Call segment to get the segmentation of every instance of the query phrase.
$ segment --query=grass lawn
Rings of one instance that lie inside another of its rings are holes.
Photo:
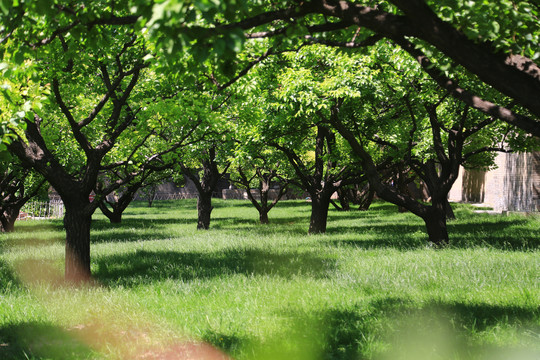
[[[15,233],[0,235],[0,359],[164,359],[173,354],[209,359],[220,351],[236,359],[540,359],[540,216],[474,214],[468,206],[456,205],[456,220],[449,224],[451,247],[439,251],[427,245],[423,222],[411,214],[399,214],[395,206],[377,202],[368,212],[330,212],[327,234],[307,236],[310,204],[294,201],[282,202],[269,214],[271,225],[257,225],[258,214],[247,201],[216,201],[210,231],[196,231],[195,200],[156,202],[152,208],[138,202],[127,209],[122,225],[112,225],[100,214],[95,214],[92,231],[92,271],[97,283],[79,289],[62,286],[64,239],[61,220],[18,222]]]

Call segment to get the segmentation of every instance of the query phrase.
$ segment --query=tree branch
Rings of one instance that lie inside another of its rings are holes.
[[[436,81],[439,86],[448,91],[455,98],[482,112],[486,113],[517,127],[521,128],[534,135],[540,137],[540,122],[525,116],[515,113],[509,109],[495,104],[479,97],[460,87],[457,82],[449,78],[436,68],[425,54],[414,46],[411,42],[403,38],[394,38],[393,40],[418,61],[424,70]]]
[[[60,92],[58,79],[54,77],[52,86],[55,99],[65,117],[66,117],[71,128],[74,136],[76,140],[87,155],[91,153],[93,149],[90,143],[86,137],[81,131],[81,127],[75,120],[69,109],[63,100]]]

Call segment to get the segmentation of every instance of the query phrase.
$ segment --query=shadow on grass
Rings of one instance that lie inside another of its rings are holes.
[[[0,293],[7,293],[20,287],[21,285],[20,281],[16,277],[13,271],[9,265],[4,261],[0,259]]]
[[[540,325],[537,324],[540,317],[540,309],[531,307],[523,307],[515,305],[497,305],[482,303],[470,303],[434,301],[422,304],[419,306],[411,300],[397,297],[390,297],[375,300],[370,303],[370,307],[380,314],[386,314],[387,316],[400,318],[405,316],[415,318],[422,319],[422,315],[427,315],[430,317],[435,317],[454,319],[454,327],[458,330],[468,330],[483,331],[490,327],[500,324],[522,326],[540,331]]]
[[[20,233],[31,233],[47,231],[63,231],[63,219],[58,219],[56,220],[35,220],[31,222],[19,221],[15,223],[15,232]]]
[[[514,306],[495,306],[487,304],[443,303],[418,304],[406,299],[386,298],[362,304],[358,308],[336,309],[307,313],[288,310],[279,313],[278,316],[290,319],[291,326],[272,340],[248,345],[257,358],[271,359],[275,358],[308,359],[314,358],[329,359],[360,359],[364,358],[387,359],[488,359],[537,359],[540,351],[535,345],[534,335],[540,331],[538,324],[539,313],[537,309]],[[479,332],[495,331],[500,326],[514,328],[519,337],[518,342],[522,345],[505,347],[475,343],[473,337]],[[233,348],[221,347],[228,351],[234,351],[237,343],[232,343]],[[214,338],[208,338],[215,345],[219,345]],[[305,354],[316,354],[311,356]]]
[[[309,222],[309,217],[303,216],[273,217],[269,216],[269,224],[260,224],[258,217],[255,217],[251,219],[244,219],[220,217],[214,218],[210,226],[213,229],[237,229],[239,225],[248,225],[252,227],[245,227],[246,230],[257,232],[261,231],[264,233],[268,233],[271,228],[270,232],[283,231],[287,232],[291,231],[296,232],[297,229],[291,228],[290,226],[302,225],[306,228],[301,232],[307,235],[307,229]]]
[[[491,219],[478,218],[478,220],[470,223],[459,223],[454,221],[448,222],[448,230],[451,248],[461,248],[488,247],[510,251],[517,251],[536,250],[540,248],[540,236],[537,228],[527,227],[528,221],[524,219],[509,218]],[[328,225],[327,234],[336,235],[335,239],[327,242],[339,246],[351,246],[365,249],[386,248],[393,248],[401,250],[408,250],[425,247],[428,240],[425,226],[421,221],[417,224],[403,223],[390,224],[381,217],[379,221],[375,220],[364,226],[336,226]],[[359,240],[345,240],[339,239],[339,234],[350,234],[353,233],[358,234]],[[362,234],[370,234],[369,239],[362,239]],[[519,234],[512,233],[512,229],[519,229]],[[410,236],[417,233],[426,234],[423,236]]]
[[[92,230],[100,230],[121,229],[125,228],[129,229],[150,228],[157,228],[168,225],[186,225],[193,224],[196,226],[197,222],[197,218],[157,218],[155,219],[142,217],[135,217],[131,216],[123,218],[121,223],[115,224],[109,222],[109,220],[101,219],[96,219],[92,221]]]
[[[11,359],[15,360],[24,359],[57,359],[61,360],[80,359],[92,359],[95,355],[89,347],[68,332],[58,327],[46,323],[32,322],[17,324],[6,324],[0,327],[0,359]]]
[[[383,332],[383,337],[391,346],[391,350],[384,353],[383,359],[392,359],[403,353],[411,353],[411,358],[418,357],[422,358],[495,359],[537,359],[540,355],[540,351],[535,338],[540,330],[538,323],[540,313],[538,308],[530,308],[513,305],[504,306],[481,303],[464,303],[458,302],[448,303],[434,301],[420,306],[405,299],[392,298],[373,301],[370,305],[377,313],[387,318]],[[519,345],[499,346],[487,343],[474,343],[473,337],[481,332],[485,332],[484,337],[488,337],[490,332],[496,338],[499,328],[513,328],[515,339],[511,342]]]
[[[197,225],[197,219],[175,218],[152,219],[136,218],[123,219],[120,224],[110,224],[108,220],[101,219],[93,220],[92,226],[91,239],[91,243],[133,242],[144,240],[159,240],[169,238],[163,232],[169,226],[187,226],[188,229],[195,230]],[[257,218],[250,219],[238,218],[214,217],[211,222],[210,227],[210,231],[215,230],[224,230],[247,231],[251,233],[256,233],[262,236],[278,232],[285,232],[298,235],[307,234],[307,222],[306,217],[298,216],[299,217],[272,218],[270,225],[261,225]],[[305,222],[305,227],[299,228],[294,226],[299,224],[304,225]]]
[[[207,331],[202,335],[201,340],[208,343],[225,352],[230,354],[241,350],[250,340],[243,337],[212,331]]]
[[[110,286],[121,285],[128,286],[168,279],[192,280],[228,276],[235,274],[242,274],[247,276],[262,275],[290,278],[299,275],[307,277],[323,278],[336,267],[335,261],[322,256],[311,253],[278,253],[259,250],[239,250],[206,253],[194,252],[187,253],[168,251],[138,251],[134,253],[108,256],[97,259],[98,269],[94,273],[95,278],[104,284]]]
[[[526,219],[498,217],[494,219],[484,219],[480,218],[476,221],[469,223],[459,223],[451,222],[448,227],[452,247],[463,248],[478,246],[487,246],[499,249],[508,250],[535,250],[540,248],[540,233],[537,228],[527,227],[528,221]]]
[[[19,237],[8,242],[8,246],[19,247],[32,247],[47,246],[53,244],[65,244],[65,235],[59,235],[55,234],[50,237],[41,237],[29,236]]]

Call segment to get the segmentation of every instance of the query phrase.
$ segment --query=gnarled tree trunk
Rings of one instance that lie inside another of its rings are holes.
[[[212,192],[206,192],[202,191],[204,192],[199,192],[197,200],[198,220],[197,225],[197,229],[201,230],[205,230],[209,229],[211,217],[211,213],[213,208],[211,201],[212,197]]]
[[[422,217],[425,223],[428,235],[429,241],[438,247],[442,247],[448,245],[449,241],[446,222],[447,216],[443,202],[434,202],[426,214]]]
[[[118,224],[121,223],[122,219],[122,214],[124,209],[121,209],[117,206],[115,206],[111,205],[112,209],[112,211],[108,208],[106,203],[103,201],[99,203],[99,207],[103,214],[109,219],[110,223],[114,224]]]
[[[367,211],[370,207],[373,201],[375,195],[375,191],[371,189],[371,186],[368,190],[363,193],[359,195],[359,204],[358,202],[359,207],[358,209],[362,211]]]
[[[312,194],[310,223],[308,233],[313,234],[325,233],[326,232],[328,213],[330,202],[330,196],[324,192],[320,192],[314,196]]]
[[[260,224],[269,224],[268,211],[268,209],[264,209],[261,208],[260,212],[259,210],[259,220]]]
[[[453,210],[451,205],[448,200],[449,199],[445,199],[444,202],[444,207],[446,215],[446,219],[449,220],[455,220],[456,218]]]
[[[4,208],[1,215],[0,213],[0,224],[1,222],[0,231],[3,232],[10,232],[14,231],[14,226],[20,211],[21,206],[11,206]]]
[[[66,232],[65,261],[65,277],[66,281],[76,283],[89,281],[91,276],[90,265],[90,236],[91,218],[92,212],[88,211],[88,207],[85,203],[74,205],[66,205],[66,212],[64,218],[64,225]]]

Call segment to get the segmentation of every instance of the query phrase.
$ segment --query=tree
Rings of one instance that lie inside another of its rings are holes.
[[[326,231],[328,213],[331,197],[340,187],[350,182],[357,182],[359,176],[351,167],[346,165],[339,167],[338,163],[339,155],[337,151],[335,134],[327,127],[321,124],[317,124],[316,129],[313,165],[308,165],[296,152],[292,147],[286,147],[276,142],[271,145],[284,152],[298,177],[302,188],[306,190],[310,195],[311,205],[311,210],[310,223],[308,233],[312,234],[325,233]]]
[[[227,171],[231,163],[225,160],[222,170],[219,170],[222,159],[218,158],[218,152],[220,149],[217,144],[210,144],[207,148],[202,151],[199,157],[201,168],[196,170],[190,169],[182,162],[179,164],[185,177],[189,178],[193,182],[196,187],[198,195],[197,200],[197,209],[198,213],[197,230],[208,230],[210,225],[211,215],[213,208],[211,200],[219,181]]]
[[[273,164],[269,161],[270,157],[268,153],[264,153],[249,161],[243,160],[241,165],[237,168],[238,180],[230,179],[246,190],[248,198],[259,213],[259,220],[260,224],[269,224],[268,212],[278,203],[286,192],[289,182],[288,180],[280,176],[281,168],[280,163]],[[271,190],[277,190],[273,200],[271,198]],[[257,192],[257,198],[253,193],[254,188]],[[258,186],[254,186],[254,181]]]
[[[103,214],[108,218],[110,222],[116,224],[121,223],[123,213],[135,197],[136,193],[141,189],[148,187],[152,187],[157,184],[161,183],[166,179],[170,178],[170,174],[167,172],[163,172],[164,168],[168,168],[172,167],[172,163],[169,166],[161,167],[157,170],[152,167],[148,169],[144,169],[141,173],[129,180],[127,180],[133,176],[130,174],[121,180],[124,185],[106,196],[101,198],[101,201],[98,205]],[[106,185],[98,183],[98,193],[102,193],[102,188]]]
[[[294,175],[294,171],[283,153],[266,143],[264,133],[266,129],[260,125],[264,117],[265,100],[263,96],[255,96],[264,92],[264,82],[255,80],[264,73],[264,69],[258,70],[254,68],[254,73],[248,75],[243,79],[239,80],[235,87],[236,91],[235,103],[237,108],[234,123],[234,136],[235,142],[234,155],[232,159],[231,174],[229,180],[238,186],[246,190],[248,198],[259,213],[259,222],[264,225],[269,223],[268,213],[281,199],[285,194]],[[272,201],[271,196],[272,190],[276,191]]]
[[[375,191],[370,188],[367,179],[359,183],[347,186],[343,186],[338,189],[337,188],[337,192],[339,203],[338,205],[334,200],[331,200],[331,204],[339,211],[350,211],[350,203],[352,203],[357,206],[358,206],[358,210],[368,210],[372,203],[375,195]]]
[[[46,4],[57,17],[49,18],[43,14],[30,9],[12,30],[4,45],[7,50],[3,55],[10,72],[18,76],[29,76],[37,82],[42,94],[49,101],[19,103],[19,99],[12,96],[2,103],[13,106],[2,108],[7,113],[19,109],[15,114],[25,126],[13,129],[8,148],[26,166],[30,166],[43,175],[59,194],[65,205],[66,252],[65,271],[66,280],[76,282],[90,280],[90,236],[91,216],[104,196],[121,186],[121,182],[111,182],[98,193],[94,202],[89,201],[89,194],[95,189],[101,171],[124,162],[117,158],[114,149],[118,142],[126,138],[125,131],[129,130],[130,144],[136,144],[133,149],[139,149],[151,136],[146,130],[145,120],[140,117],[150,86],[155,93],[155,83],[147,82],[137,88],[140,78],[149,74],[145,57],[148,53],[144,39],[133,34],[136,29],[132,27],[117,27],[108,23],[97,23],[89,28],[77,20],[73,20],[74,14],[66,8],[58,13],[53,4]],[[43,41],[33,42],[35,36],[40,36],[40,27],[45,26],[44,33],[48,33],[47,25],[54,27],[55,21],[68,22],[68,30],[56,33]],[[21,43],[27,44],[20,60],[16,49]],[[86,9],[92,12],[102,3],[94,2]],[[119,6],[113,13],[126,14]],[[15,93],[24,95],[22,91],[11,91]]]
[[[439,246],[448,244],[446,221],[449,208],[447,196],[458,175],[460,165],[489,167],[492,163],[494,151],[510,151],[525,146],[530,139],[511,127],[497,123],[495,117],[487,117],[465,105],[458,103],[421,76],[420,70],[396,52],[386,52],[382,46],[372,52],[375,57],[364,64],[374,69],[379,79],[371,84],[365,85],[359,96],[340,99],[339,105],[331,118],[331,123],[349,143],[352,150],[359,158],[370,185],[380,197],[412,212],[424,220],[430,241]],[[429,204],[418,201],[396,184],[385,180],[385,170],[380,171],[380,164],[386,160],[388,165],[382,169],[394,169],[398,166],[400,176],[413,173],[421,179],[428,189],[430,200]],[[385,53],[393,55],[386,58]],[[372,147],[379,149],[378,154]]]
[[[328,124],[331,111],[336,104],[334,93],[344,94],[351,90],[350,83],[354,83],[355,79],[348,79],[349,83],[341,81],[342,65],[336,63],[335,51],[326,51],[320,47],[305,47],[295,52],[288,53],[266,62],[259,72],[253,74],[260,83],[259,88],[266,90],[256,92],[258,96],[262,93],[266,96],[266,109],[262,119],[258,123],[259,128],[258,133],[262,141],[279,150],[285,155],[295,173],[298,185],[310,194],[312,208],[309,229],[310,234],[326,232],[327,219],[331,196],[342,186],[360,181],[361,172],[354,160],[348,156],[348,148],[341,138],[336,138],[334,131]],[[321,50],[325,57],[321,57]]]
[[[8,156],[7,159],[0,161],[0,168],[2,171],[0,174],[0,232],[12,232],[14,229],[14,225],[19,215],[21,209],[28,201],[39,193],[45,183],[43,178],[29,169],[24,167],[14,159]]]

